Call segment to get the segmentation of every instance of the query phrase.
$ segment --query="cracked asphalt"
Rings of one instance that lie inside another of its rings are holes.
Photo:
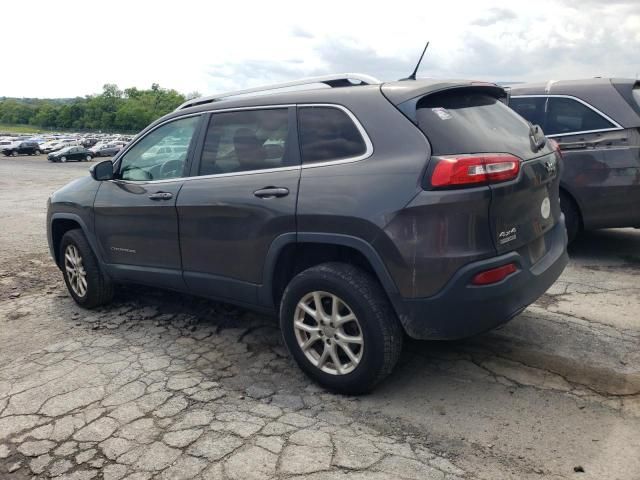
[[[356,398],[327,393],[310,382],[286,355],[275,320],[203,299],[134,286],[120,287],[114,305],[94,311],[80,310],[67,294],[60,274],[48,256],[44,224],[47,195],[64,183],[86,173],[87,163],[49,164],[43,157],[0,158],[0,479],[10,479],[236,479],[299,478],[348,480],[359,479],[640,479],[640,230],[624,229],[587,233],[570,248],[571,264],[550,291],[504,328],[458,343],[409,341],[394,374],[370,395]]]

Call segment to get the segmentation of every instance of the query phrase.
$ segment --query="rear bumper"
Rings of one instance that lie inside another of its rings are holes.
[[[563,216],[561,221],[546,234],[547,252],[533,266],[526,256],[516,251],[468,264],[458,271],[439,293],[431,297],[415,299],[396,297],[393,302],[402,324],[409,336],[418,339],[455,339],[469,337],[494,328],[508,321],[541,296],[555,281],[561,274],[568,262],[568,256],[566,250],[567,239]],[[479,272],[506,264],[514,261],[519,270],[500,282],[484,286],[471,286],[471,279]]]

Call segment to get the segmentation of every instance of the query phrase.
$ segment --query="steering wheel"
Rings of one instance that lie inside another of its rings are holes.
[[[122,172],[121,172],[122,177],[126,180],[153,180],[153,177],[150,172],[141,168],[133,166],[129,166]],[[126,174],[126,177],[123,175],[122,174]]]
[[[163,178],[171,178],[179,176],[179,172],[182,167],[182,162],[175,160],[171,160],[162,164],[160,171],[160,176]]]

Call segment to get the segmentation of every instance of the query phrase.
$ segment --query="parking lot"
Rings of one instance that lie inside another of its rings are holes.
[[[241,479],[283,478],[356,479],[626,479],[640,479],[640,230],[624,229],[585,233],[570,249],[571,262],[557,283],[536,303],[503,328],[469,340],[443,343],[410,340],[394,373],[370,395],[357,398],[328,394],[310,382],[286,355],[275,320],[203,299],[138,287],[120,287],[114,305],[90,312],[76,306],[66,291],[61,275],[49,258],[45,229],[46,199],[50,193],[72,179],[85,174],[89,163],[52,164],[44,156],[0,158],[0,479],[46,478],[99,479],[107,480],[160,478]]]

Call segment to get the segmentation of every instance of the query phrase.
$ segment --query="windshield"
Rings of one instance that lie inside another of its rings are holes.
[[[637,105],[640,107],[640,85],[637,85],[632,91],[632,95]]]

